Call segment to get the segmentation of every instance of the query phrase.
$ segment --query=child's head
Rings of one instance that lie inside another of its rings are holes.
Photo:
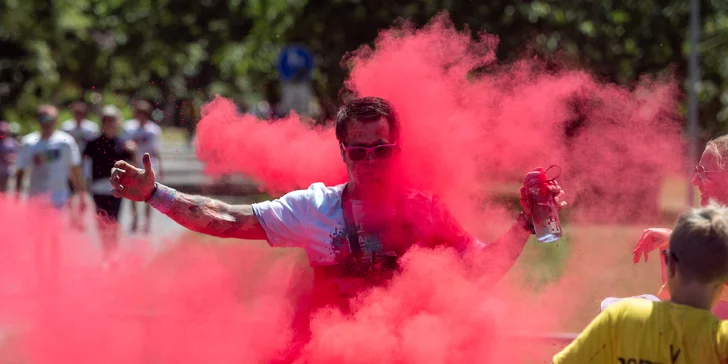
[[[669,241],[669,250],[665,252],[668,269],[668,286],[672,297],[679,288],[688,286],[697,287],[705,290],[706,294],[712,298],[713,305],[717,301],[724,286],[728,280],[728,208],[713,204],[701,208],[693,209],[681,215],[677,222]]]

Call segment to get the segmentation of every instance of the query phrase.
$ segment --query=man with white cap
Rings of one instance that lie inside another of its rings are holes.
[[[92,185],[91,190],[96,208],[98,226],[102,241],[104,258],[105,262],[110,262],[118,244],[118,232],[119,228],[118,219],[122,200],[112,197],[111,192],[113,188],[109,180],[113,166],[117,161],[122,160],[134,163],[134,143],[130,141],[125,142],[118,134],[120,112],[114,105],[106,105],[102,111],[102,134],[97,138],[89,142],[83,152],[84,157],[91,161],[92,171]]]

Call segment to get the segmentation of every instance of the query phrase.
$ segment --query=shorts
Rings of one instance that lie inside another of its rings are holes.
[[[109,222],[118,222],[118,218],[120,210],[121,204],[121,199],[108,195],[98,195],[94,194],[93,197],[96,208],[96,214]]]

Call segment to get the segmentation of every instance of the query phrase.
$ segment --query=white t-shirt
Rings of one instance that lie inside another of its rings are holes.
[[[136,155],[137,163],[142,164],[142,157],[145,153],[149,153],[152,158],[152,166],[158,173],[158,163],[157,156],[159,156],[162,130],[157,124],[152,121],[145,122],[143,127],[140,128],[139,120],[133,119],[124,122],[125,137],[129,140],[133,140],[136,144]]]
[[[98,125],[92,121],[85,119],[81,122],[80,127],[74,118],[61,123],[61,129],[69,134],[73,137],[77,144],[81,153],[85,150],[87,144],[100,135],[100,130]],[[91,165],[89,161],[83,164],[83,173],[86,178],[90,178],[91,174]]]
[[[68,183],[70,168],[81,164],[81,156],[78,146],[71,135],[62,131],[56,131],[46,140],[42,140],[39,132],[34,132],[23,137],[17,161],[18,169],[31,169],[28,193],[29,197],[35,197],[41,195],[49,194],[52,203],[57,207],[64,205],[70,194]]]
[[[345,222],[342,201],[342,193],[346,184],[328,187],[321,183],[315,183],[305,190],[293,191],[275,200],[252,204],[254,212],[265,232],[270,245],[274,247],[296,247],[303,248],[307,255],[310,265],[314,267],[340,264],[346,261],[351,249]],[[352,201],[352,211],[362,252],[368,254],[390,250],[401,252],[416,244],[427,246],[447,244],[462,250],[474,243],[482,244],[470,236],[452,217],[438,198],[422,191],[407,191],[401,204],[394,202],[371,209],[375,214],[366,214],[358,201]],[[382,241],[397,241],[396,247],[390,244],[388,249],[383,246]]]
[[[75,119],[65,121],[61,125],[61,129],[69,134],[73,137],[82,152],[84,150],[88,142],[94,139],[100,135],[100,130],[98,125],[92,121],[84,119],[79,126]]]
[[[439,245],[450,245],[463,254],[471,247],[478,249],[485,246],[462,229],[436,197],[424,192],[411,190],[403,192],[399,201],[389,202],[365,209],[360,201],[351,201],[351,223],[345,223],[342,195],[345,185],[328,187],[321,183],[315,183],[306,190],[293,191],[276,200],[252,204],[255,215],[266,233],[268,243],[274,247],[296,247],[304,249],[310,264],[314,269],[314,289],[321,288],[315,295],[324,303],[332,292],[339,299],[352,297],[365,288],[385,282],[392,275],[397,264],[396,259],[401,256],[413,245],[432,247]],[[352,254],[354,247],[349,240],[358,240],[360,254]],[[355,225],[356,234],[350,234],[350,225]]]

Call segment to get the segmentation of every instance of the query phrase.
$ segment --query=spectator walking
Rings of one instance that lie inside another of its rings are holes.
[[[95,139],[99,134],[99,129],[97,124],[92,121],[87,119],[89,110],[88,105],[81,101],[74,101],[70,107],[73,118],[65,121],[61,124],[61,129],[71,135],[74,139],[79,148],[79,152],[83,151],[89,141]],[[83,228],[83,215],[85,211],[80,207],[83,205],[73,206],[73,197],[69,205],[72,216],[72,220],[78,223],[77,228]],[[90,180],[91,174],[91,166],[87,163],[83,163],[82,169],[84,178],[86,183]],[[68,184],[73,194],[82,191],[75,191],[73,183],[69,180]]]
[[[160,155],[161,129],[153,120],[152,117],[153,106],[147,100],[139,100],[134,103],[134,118],[125,122],[124,127],[127,138],[135,143],[136,147],[136,160],[141,162],[142,156],[146,153],[150,154],[152,165],[159,174],[159,178],[162,178],[161,160]],[[145,222],[143,228],[143,233],[148,233],[151,229],[151,213],[152,209],[150,205],[145,205]],[[132,232],[136,232],[138,227],[138,216],[136,204],[132,202],[132,223],[131,228]]]
[[[82,154],[91,162],[92,170],[92,184],[90,188],[96,208],[97,222],[102,242],[102,246],[105,264],[113,264],[113,255],[117,249],[119,228],[118,220],[121,207],[121,200],[112,196],[111,192],[113,188],[109,180],[112,169],[116,161],[123,160],[132,163],[134,159],[133,150],[135,144],[131,141],[125,141],[117,135],[121,115],[118,109],[112,105],[103,107],[102,114],[101,135],[88,143]]]

